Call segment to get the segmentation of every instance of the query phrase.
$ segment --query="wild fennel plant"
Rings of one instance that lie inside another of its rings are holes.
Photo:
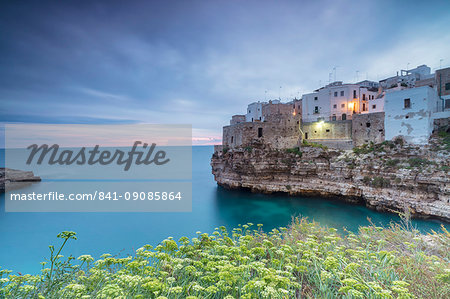
[[[259,224],[255,229],[252,223],[237,227],[230,232],[224,227],[217,228],[211,235],[199,232],[195,238],[183,237],[176,241],[169,237],[154,248],[149,244],[137,249],[133,256],[117,257],[106,253],[96,260],[91,255],[81,255],[76,261],[72,256],[64,260],[60,254],[69,239],[77,239],[74,232],[64,232],[57,236],[64,240],[58,252],[51,248],[50,268],[43,266],[42,273],[37,275],[12,275],[10,270],[0,270],[0,297],[5,298],[225,298],[429,298],[450,298],[450,254],[448,249],[450,244],[450,234],[442,227],[442,232],[425,235],[403,225],[393,224],[387,228],[372,226],[361,227],[357,233],[349,232],[339,233],[335,228],[326,228],[304,219],[295,219],[290,227],[275,229],[266,234]]]

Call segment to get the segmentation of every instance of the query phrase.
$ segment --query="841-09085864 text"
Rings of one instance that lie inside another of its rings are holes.
[[[96,191],[92,193],[71,193],[67,194],[60,192],[36,193],[37,192],[27,193],[11,193],[9,197],[11,201],[84,201],[82,200],[91,201],[115,201],[119,200],[134,201],[140,200],[141,201],[145,200],[152,201],[178,201],[182,200],[183,196],[182,192],[178,191],[171,192],[163,191],[150,191],[146,192],[128,191],[126,192]]]

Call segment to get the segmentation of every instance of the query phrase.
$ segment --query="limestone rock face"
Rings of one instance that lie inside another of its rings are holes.
[[[212,172],[218,184],[228,188],[248,188],[255,192],[267,193],[285,192],[291,195],[335,197],[352,202],[363,202],[369,207],[382,211],[410,211],[412,216],[429,217],[450,221],[450,181],[448,152],[434,151],[427,147],[415,147],[400,145],[390,142],[382,143],[359,151],[340,151],[308,146],[301,147],[299,151],[275,150],[262,145],[249,148],[215,152],[211,160]]]
[[[5,192],[5,189],[10,190],[21,188],[29,185],[35,182],[41,181],[40,177],[36,176],[30,171],[24,171],[6,168],[0,168],[0,192]]]

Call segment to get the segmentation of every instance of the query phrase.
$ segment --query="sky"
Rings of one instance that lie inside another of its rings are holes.
[[[334,79],[346,82],[368,79],[377,81],[396,74],[399,70],[426,64],[434,70],[440,67],[450,67],[450,1],[353,1],[343,0],[321,1],[227,1],[1,1],[0,7],[0,122],[113,124],[130,123],[193,124],[193,144],[219,144],[221,139],[222,126],[227,125],[232,114],[244,114],[248,103],[260,100],[279,99],[286,101],[312,91]]]

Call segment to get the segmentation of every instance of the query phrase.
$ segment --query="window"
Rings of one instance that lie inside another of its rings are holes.
[[[337,97],[338,96],[338,92],[336,92],[338,91],[334,92],[334,97]]]
[[[346,120],[347,115],[345,113],[343,114],[342,115],[342,120]]]
[[[344,96],[344,91],[341,91],[340,94],[340,96]]]
[[[234,136],[231,136],[231,143],[235,142],[234,141]]]
[[[366,94],[363,94],[363,100],[366,100]]]
[[[449,83],[445,83],[445,90],[450,90],[450,81]]]
[[[314,100],[318,100],[318,99],[317,95],[315,98],[314,96]]]
[[[376,105],[372,105],[372,109],[376,109]]]
[[[258,136],[259,138],[263,136],[263,128],[258,128]]]
[[[345,103],[343,104],[341,104],[341,108],[345,108]]]
[[[363,111],[366,111],[366,105],[367,104],[363,103]]]
[[[356,99],[357,98],[356,94],[356,90],[353,90],[353,98]]]
[[[314,113],[319,113],[319,107],[317,106],[315,106],[314,111]]]
[[[371,125],[372,124],[368,122],[367,124],[366,122],[366,126],[368,129]]]
[[[337,115],[333,114],[332,119],[332,121],[336,121],[336,116]]]
[[[251,110],[249,108],[248,113],[251,113]]]
[[[408,99],[404,99],[404,107],[405,109],[410,108],[411,108],[411,103],[410,98],[406,98]]]
[[[337,104],[334,104],[333,107],[335,110],[337,108]]]

